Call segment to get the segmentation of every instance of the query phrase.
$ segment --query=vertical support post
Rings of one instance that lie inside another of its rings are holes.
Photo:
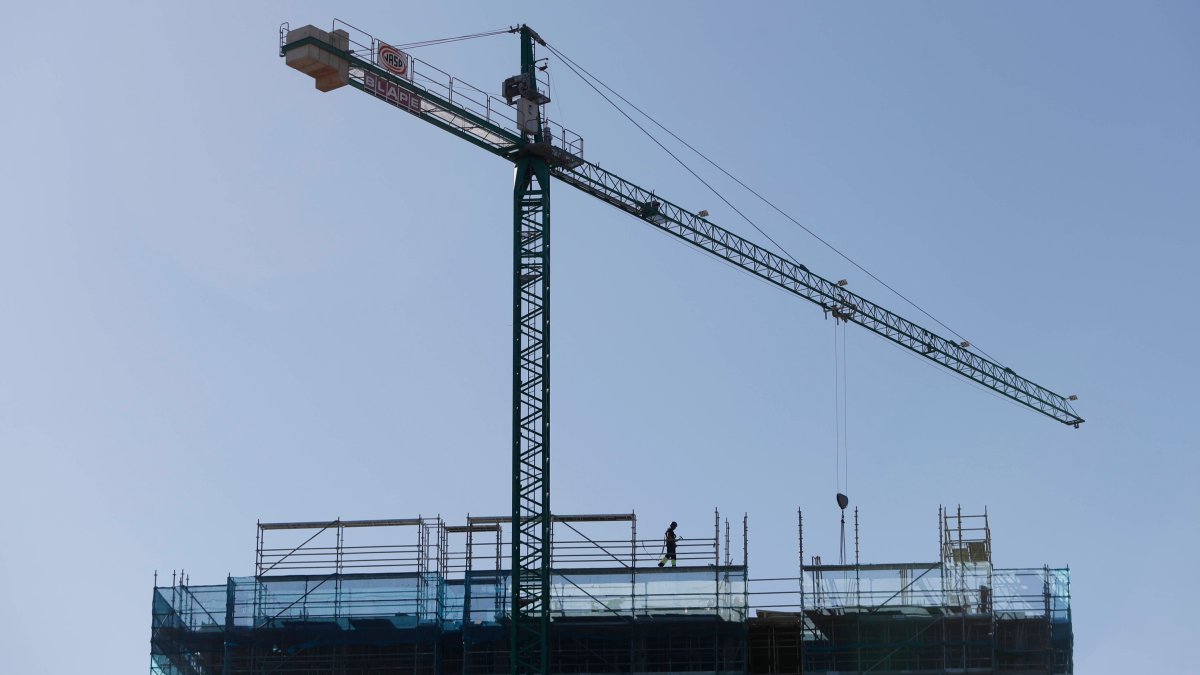
[[[256,521],[256,568],[255,577],[260,576],[262,572],[262,560],[263,538],[261,525],[261,521],[260,519]]]
[[[550,216],[549,167],[544,157],[523,153],[516,162],[514,197],[513,370],[512,447],[512,540],[511,671],[514,675],[549,672],[550,537],[551,533],[550,479]],[[521,26],[521,73],[527,76],[530,96],[537,97],[534,45],[536,34],[527,26]],[[542,143],[541,107],[537,105],[538,117],[534,143]]]
[[[436,523],[438,530],[438,559],[435,579],[437,584],[438,621],[440,626],[445,619],[448,612],[446,594],[446,582],[450,573],[449,535],[445,521],[438,515]]]
[[[854,576],[855,603],[861,610],[861,589],[859,549],[859,532],[858,507],[856,506],[854,512],[855,563]],[[857,668],[861,670],[862,666],[862,621],[860,612],[856,617],[855,623],[856,629],[856,642],[858,646],[856,649]]]
[[[264,534],[261,525],[261,520],[256,520],[256,563],[254,583],[254,598],[252,612],[252,624],[257,625],[258,617],[262,616],[262,607],[264,600],[264,590],[262,581],[263,563]]]
[[[806,607],[804,573],[804,553],[803,520],[802,511],[799,507],[797,510],[798,526],[798,547],[799,593],[801,625],[801,638],[800,649],[801,667],[803,670],[804,655],[804,637],[806,633],[805,622],[805,611]]]
[[[636,511],[631,511],[631,549],[630,568],[636,571],[637,566],[637,536],[636,515]]]
[[[720,547],[720,520],[719,509],[714,508],[714,536],[713,540],[714,558],[713,564],[714,576],[714,607],[718,617],[720,617],[721,605],[720,601],[721,593],[721,570]],[[714,645],[716,644],[718,638],[714,636]],[[715,662],[716,651],[714,646],[714,664]]]
[[[725,550],[724,563],[727,567],[732,566],[731,539],[731,529],[729,520],[726,518],[724,522],[725,526],[724,539],[724,546]]]
[[[961,504],[958,504],[956,512],[957,548],[955,570],[957,579],[956,598],[956,604],[965,606],[965,557],[964,553]],[[960,657],[959,666],[965,672],[967,665],[967,639],[966,616],[962,612],[960,620]]]
[[[470,659],[471,643],[468,636],[471,624],[472,573],[473,569],[474,526],[473,526],[469,512],[466,519],[467,524],[466,539],[466,552],[464,565],[463,586],[462,631],[462,648],[461,671],[462,675],[467,675],[470,671]]]
[[[336,535],[335,562],[334,595],[334,619],[340,617],[340,605],[342,582],[342,572],[344,549],[344,527],[339,515],[337,520]]]
[[[506,604],[510,604],[510,601],[506,594],[508,592],[505,586],[505,580],[501,572],[502,568],[503,530],[498,526],[496,533],[494,559],[493,567],[495,574],[493,578],[494,582],[494,589],[493,594],[495,606],[498,611],[501,615]],[[511,540],[509,544],[511,547]]]
[[[637,612],[636,602],[637,592],[637,528],[636,511],[631,511],[631,542],[630,575],[631,580],[630,585],[630,617],[635,619]],[[631,640],[631,651],[633,649]]]
[[[748,513],[744,512],[743,521],[743,567],[746,571],[748,577]]]
[[[1064,672],[1073,673],[1073,653],[1074,649],[1073,630],[1073,619],[1070,598],[1071,598],[1070,587],[1070,572],[1069,565],[1064,568],[1063,575],[1064,573],[1063,585],[1060,591],[1062,595],[1066,613],[1065,618],[1067,628],[1069,628],[1067,649],[1065,651],[1066,657],[1065,668]]]
[[[726,569],[724,574],[725,586],[725,591],[729,596],[731,606],[732,604],[732,590],[729,583],[730,579],[730,569],[732,568],[731,547],[731,530],[728,518],[724,520],[725,531],[724,548],[725,552],[724,557],[724,565]],[[744,610],[741,614],[741,620],[745,620],[748,612]]]
[[[414,562],[417,572],[416,576],[417,590],[414,613],[419,624],[424,622],[427,596],[426,554],[426,533],[423,516],[418,515],[416,526],[418,540]]]
[[[748,513],[744,513],[743,522],[743,572],[744,576],[743,591],[743,607],[745,607],[748,617],[749,607],[749,580],[748,557],[748,541],[749,537],[748,530]]]
[[[445,603],[445,589],[448,572],[449,561],[447,548],[448,544],[448,534],[445,523],[438,513],[436,517],[435,524],[437,535],[437,556],[433,579],[436,586],[436,621],[438,629],[437,635],[439,636],[434,645],[434,672],[443,673],[443,641],[440,637],[444,629],[446,612]]]
[[[938,514],[938,534],[940,567],[939,571],[943,604],[949,605],[949,597],[947,587],[947,570],[946,515],[943,505],[939,505]],[[941,617],[940,621],[942,654],[941,665],[943,669],[950,668],[949,659],[947,630],[945,617]]]
[[[857,505],[854,511],[854,535],[855,557],[855,584],[856,604],[861,606],[861,590],[860,567],[859,521],[859,513]]]
[[[721,562],[720,557],[720,520],[719,509],[714,508],[714,527],[713,550],[714,557],[713,562],[713,566],[720,566]]]
[[[1052,673],[1053,667],[1053,629],[1051,587],[1051,573],[1048,565],[1043,565],[1043,594],[1045,619],[1044,623],[1045,641],[1046,648],[1043,654],[1043,665],[1047,674]]]
[[[226,602],[224,633],[222,664],[222,675],[230,675],[231,671],[231,648],[234,644],[231,638],[234,625],[236,591],[234,580],[231,575],[227,575]]]

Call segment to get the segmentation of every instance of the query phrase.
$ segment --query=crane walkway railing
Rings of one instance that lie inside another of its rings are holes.
[[[504,157],[511,157],[521,139],[515,109],[504,100],[464,81],[419,58],[410,56],[407,76],[396,75],[375,62],[380,47],[389,44],[345,22],[334,19],[333,30],[345,30],[349,36],[349,48],[344,50],[311,37],[288,43],[287,23],[280,30],[280,54],[307,44],[316,44],[322,49],[347,60],[351,85]],[[548,142],[573,156],[583,158],[583,138],[556,122],[543,117]]]

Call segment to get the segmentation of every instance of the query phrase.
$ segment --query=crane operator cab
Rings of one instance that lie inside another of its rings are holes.
[[[554,127],[542,112],[542,106],[552,100],[527,73],[522,73],[505,79],[502,85],[502,95],[509,105],[516,107],[517,129],[526,143],[521,152],[542,156],[551,166],[564,166],[574,168],[582,164],[582,139],[576,137],[568,141],[568,132],[563,128],[561,139],[556,139]],[[541,142],[536,141],[539,131],[541,132]],[[543,71],[547,66],[543,65],[538,68]]]

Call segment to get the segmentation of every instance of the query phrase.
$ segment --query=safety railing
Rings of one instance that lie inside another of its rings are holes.
[[[155,588],[153,625],[194,631],[221,630],[227,627],[259,629],[280,628],[300,622],[335,622],[349,629],[357,619],[385,619],[398,628],[435,623],[447,627],[502,623],[510,612],[511,584],[508,572],[481,572],[456,581],[410,574],[294,576],[290,577],[231,578],[221,585]],[[620,617],[627,618],[674,615],[708,616],[736,622],[746,619],[746,581],[744,567],[717,567],[671,570],[580,569],[551,575],[551,616],[561,618],[594,617]]]
[[[992,613],[1009,618],[1043,618],[1053,621],[1070,621],[1069,571],[1065,569],[993,569],[990,586],[981,583],[967,598],[944,586],[941,567],[915,565],[891,570],[873,570],[825,569],[807,571],[803,592],[797,577],[746,579],[745,568],[721,566],[656,569],[584,568],[554,571],[551,582],[551,615],[562,618],[607,616],[631,618],[664,615],[714,616],[731,622],[769,613],[810,611],[890,614],[921,609],[964,614]],[[232,578],[222,585],[155,588],[154,625],[195,631],[218,630],[227,626],[260,628],[298,621],[386,618],[399,627],[437,622],[447,627],[501,623],[509,613],[511,585],[507,571],[481,571],[456,580],[413,574],[341,575],[265,578]]]
[[[1070,621],[1070,585],[1068,569],[1045,568],[977,569],[966,572],[953,566],[944,567],[934,562],[904,565],[832,565],[805,567],[805,576],[749,579],[749,608],[756,612],[799,612],[804,610],[855,611],[887,613],[908,608],[936,609],[942,613],[993,613],[1010,617],[1044,618],[1054,621]]]
[[[409,55],[407,74],[382,76],[402,78],[413,87],[430,95],[416,98],[403,97],[402,107],[415,114],[432,117],[495,148],[510,146],[521,137],[516,110],[503,99],[450,74],[424,60]],[[387,70],[377,62],[380,47],[390,44],[342,20],[334,19],[332,30],[345,30],[349,37],[350,79],[360,88],[375,96],[378,89],[375,78]],[[582,136],[542,114],[544,141],[579,159],[583,159],[584,145]],[[287,44],[288,23],[280,26],[280,54]]]

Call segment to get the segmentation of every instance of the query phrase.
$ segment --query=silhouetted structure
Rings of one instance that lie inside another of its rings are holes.
[[[799,577],[747,580],[747,527],[743,520],[742,561],[732,561],[729,523],[715,516],[713,537],[680,541],[678,568],[657,568],[658,537],[639,540],[634,514],[555,517],[552,623],[553,671],[564,673],[1071,673],[1072,641],[1067,569],[996,569],[991,566],[991,541],[986,516],[966,516],[942,513],[941,559],[934,563],[802,565]],[[151,672],[165,675],[343,673],[509,673],[507,616],[509,580],[503,555],[509,518],[470,518],[461,526],[435,518],[259,524],[255,576],[229,577],[224,584],[196,586],[176,577],[170,586],[154,588]]]

